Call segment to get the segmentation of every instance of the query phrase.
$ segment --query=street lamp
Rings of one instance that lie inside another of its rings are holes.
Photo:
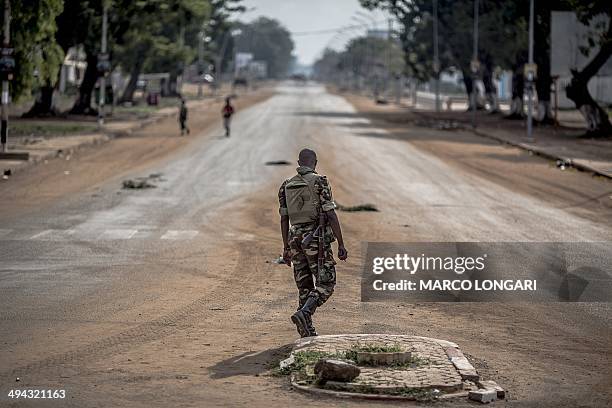
[[[433,0],[433,46],[434,50],[433,69],[435,77],[435,107],[437,113],[440,109],[439,80],[439,75],[440,69],[439,56],[438,33],[438,0]]]
[[[210,43],[211,37],[205,35],[204,26],[202,30],[198,34],[198,64],[197,68],[198,84],[198,98],[201,98],[203,94],[202,87],[202,76],[204,72],[204,60],[203,62],[204,54],[204,43]]]
[[[101,51],[98,57],[98,64],[97,69],[101,75],[100,80],[99,102],[98,109],[98,125],[101,127],[104,123],[105,89],[106,91],[106,76],[110,69],[110,65],[109,56],[107,52],[107,43],[108,11],[108,1],[104,1],[103,6],[102,31],[101,38]]]
[[[2,58],[2,81],[1,104],[1,127],[0,131],[1,147],[1,152],[6,153],[8,133],[8,115],[9,93],[9,81],[12,77],[15,64],[14,58],[12,56],[13,50],[10,46],[10,30],[11,10],[10,1],[6,0],[4,2],[4,20],[3,35]]]
[[[365,57],[367,74],[365,78],[366,82],[368,81],[372,74],[374,70],[374,53],[373,44],[369,43],[368,28],[367,30],[368,23],[365,19],[369,19],[372,26],[372,30],[376,28],[376,23],[372,16],[358,11],[357,15],[352,17],[353,20],[361,24],[366,26],[365,44],[366,46],[365,50],[366,54]],[[373,90],[375,101],[377,97],[375,90]]]
[[[525,72],[528,96],[528,106],[527,129],[527,137],[529,141],[534,141],[533,134],[533,93],[534,83],[537,73],[537,67],[534,62],[534,0],[530,0],[529,30],[528,62],[528,63],[525,67]]]
[[[472,100],[471,102],[473,111],[472,114],[472,124],[473,128],[476,128],[477,95],[476,81],[478,78],[478,74],[480,66],[478,58],[478,48],[479,4],[479,0],[474,0],[474,18],[473,41],[473,58],[471,62],[472,82]]]

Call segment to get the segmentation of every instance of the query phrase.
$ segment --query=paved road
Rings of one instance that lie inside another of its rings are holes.
[[[328,312],[323,318],[321,332],[373,330],[367,321],[380,331],[419,331],[410,324],[409,308],[400,313],[403,323],[382,322],[397,309],[390,305],[359,305],[360,241],[612,241],[611,229],[457,168],[388,135],[359,116],[344,99],[328,94],[321,86],[284,86],[270,99],[236,115],[231,138],[225,138],[219,125],[198,138],[170,161],[130,175],[135,177],[158,173],[157,188],[135,191],[121,190],[118,178],[18,216],[0,217],[0,361],[3,390],[16,374],[30,379],[30,385],[67,384],[81,406],[96,405],[110,393],[115,404],[138,398],[145,405],[161,400],[193,404],[199,398],[208,398],[214,406],[228,399],[237,404],[249,402],[258,405],[291,401],[294,396],[277,380],[238,377],[258,373],[252,369],[277,356],[280,346],[295,337],[286,317],[293,307],[294,295],[289,270],[266,262],[278,255],[275,194],[281,180],[290,175],[293,167],[265,166],[265,161],[293,160],[302,146],[312,146],[319,152],[321,172],[329,175],[338,201],[347,204],[375,202],[381,213],[342,215],[353,259],[339,268],[342,273],[333,306],[347,311],[342,322]],[[610,308],[592,304],[553,309],[524,306],[525,321],[505,324],[500,316],[497,330],[516,326],[524,338],[545,338],[560,334],[579,336],[610,330]],[[434,307],[420,317],[434,326],[449,318],[452,309]],[[542,325],[548,312],[563,320],[548,328],[559,333],[519,325]],[[508,381],[524,399],[530,386],[508,374]],[[435,138],[435,130],[421,129],[423,136]],[[440,335],[453,336],[452,328],[440,328]],[[468,339],[473,327],[455,335]],[[96,382],[106,394],[88,386]],[[457,306],[456,311],[468,311],[471,306]],[[505,360],[499,367],[510,368],[512,363]],[[511,318],[514,312],[506,310],[501,314]],[[113,166],[110,158],[99,166]],[[562,346],[574,345],[570,336]],[[601,348],[607,343],[600,338],[596,345]],[[507,332],[498,342],[504,344]],[[147,395],[157,398],[147,402]]]

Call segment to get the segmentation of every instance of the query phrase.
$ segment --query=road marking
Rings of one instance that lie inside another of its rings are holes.
[[[35,233],[10,229],[0,229],[0,239],[21,241],[25,240],[40,241],[64,241],[69,240],[84,241],[107,240],[149,239],[152,239],[158,230],[148,227],[144,227],[144,229],[108,229],[101,232],[95,230],[85,230],[68,229],[64,230],[58,229],[48,229]],[[158,239],[167,240],[189,240],[194,238],[199,234],[199,230],[168,230]],[[251,240],[255,237],[251,234],[230,234],[231,236],[246,240]]]
[[[165,234],[161,236],[161,239],[166,240],[183,240],[192,239],[199,234],[199,231],[191,230],[168,230]]]
[[[66,239],[75,233],[75,230],[70,229],[66,230],[51,229],[45,230],[39,233],[34,235],[29,238],[31,240],[47,240]]]
[[[99,239],[110,240],[115,240],[130,239],[139,231],[134,229],[110,229],[105,231],[100,235]]]

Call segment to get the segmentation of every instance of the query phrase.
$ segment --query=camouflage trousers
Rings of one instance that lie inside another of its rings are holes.
[[[297,228],[293,227],[290,231],[290,243],[295,282],[297,286],[299,294],[299,308],[301,308],[309,297],[315,297],[319,306],[326,302],[328,298],[332,295],[336,282],[335,259],[334,261],[331,245],[333,238],[326,234],[324,249],[325,257],[322,268],[318,272],[318,242],[316,238],[311,241],[306,247],[300,248],[298,243],[308,232],[315,228]]]

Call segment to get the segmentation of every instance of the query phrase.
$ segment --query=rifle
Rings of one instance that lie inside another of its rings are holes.
[[[308,246],[312,240],[315,236],[318,240],[318,249],[317,272],[319,273],[321,272],[325,258],[324,241],[326,218],[323,211],[319,210],[319,216],[318,214],[319,222],[317,228],[309,233],[302,239],[301,243],[301,247],[304,248]]]

